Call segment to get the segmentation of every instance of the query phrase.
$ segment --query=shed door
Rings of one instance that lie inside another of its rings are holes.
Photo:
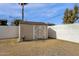
[[[35,39],[45,39],[46,37],[46,26],[42,25],[41,27],[41,25],[37,25],[36,27],[35,25]]]

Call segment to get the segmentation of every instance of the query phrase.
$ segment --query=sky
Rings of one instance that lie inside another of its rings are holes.
[[[73,8],[75,4],[76,3],[30,3],[26,5],[25,5],[24,9],[25,7],[24,12],[24,20],[27,21],[41,22],[49,23],[56,24],[62,24],[63,20],[64,13],[66,8],[73,9]],[[17,3],[0,3],[0,19],[7,19],[8,21],[8,23],[10,23],[15,19],[21,19],[22,15],[21,14],[21,6]]]

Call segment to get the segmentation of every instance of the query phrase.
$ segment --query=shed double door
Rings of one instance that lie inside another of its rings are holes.
[[[39,25],[37,26],[35,26],[35,39],[45,39],[46,37],[46,31],[45,33],[46,29],[46,26],[41,25],[43,26]]]

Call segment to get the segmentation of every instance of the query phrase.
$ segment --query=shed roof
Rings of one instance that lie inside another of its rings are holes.
[[[20,24],[24,24],[35,25],[48,25],[48,24],[41,22],[37,22],[27,21],[23,21],[25,22],[21,22]]]

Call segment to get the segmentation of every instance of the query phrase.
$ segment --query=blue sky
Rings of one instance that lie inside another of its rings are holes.
[[[73,8],[75,4],[73,3],[34,3],[36,4],[32,3],[27,4],[29,5],[25,5],[25,12],[24,10],[25,16],[25,20],[39,22],[53,23],[56,24],[62,24],[64,12],[66,8],[73,9]],[[8,19],[9,22],[12,22],[14,19],[19,18],[21,19],[21,6],[16,3],[0,3],[0,19]]]

